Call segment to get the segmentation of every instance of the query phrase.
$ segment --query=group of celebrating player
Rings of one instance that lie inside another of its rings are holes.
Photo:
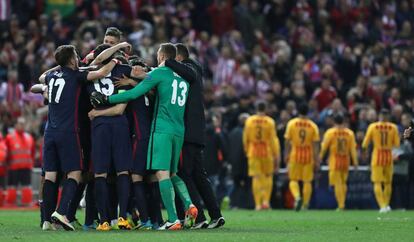
[[[284,137],[285,141],[285,162],[288,169],[289,187],[295,201],[294,207],[297,211],[308,208],[312,192],[312,183],[315,171],[319,170],[321,161],[329,151],[328,161],[329,167],[329,184],[334,187],[334,191],[338,206],[337,210],[343,210],[345,206],[349,168],[351,161],[356,170],[358,166],[357,147],[354,132],[346,127],[343,114],[336,114],[334,118],[335,126],[326,131],[321,146],[319,131],[317,125],[307,117],[308,107],[305,103],[298,107],[299,116],[288,122]],[[257,210],[269,208],[270,197],[272,189],[272,180],[273,172],[277,172],[280,159],[280,148],[279,141],[275,132],[275,124],[273,120],[265,115],[265,103],[259,103],[257,107],[259,113],[248,118],[245,125],[243,141],[248,160],[249,175],[252,179],[252,189]],[[369,145],[373,145],[371,160],[371,180],[373,184],[375,197],[382,213],[390,211],[390,202],[392,186],[393,166],[393,160],[392,149],[401,146],[397,126],[389,121],[390,117],[388,110],[381,110],[378,122],[371,123],[368,128],[362,144],[363,153],[366,157]],[[303,189],[300,189],[300,181]]]
[[[189,57],[187,48],[181,44],[174,45],[169,43],[161,44],[157,54],[158,67],[152,70],[136,56],[130,56],[126,53],[131,46],[127,43],[120,43],[121,33],[115,28],[108,28],[103,42],[81,62],[73,45],[60,45],[55,52],[55,58],[58,65],[42,74],[39,80],[44,85],[35,85],[31,91],[43,93],[48,103],[48,117],[44,137],[43,160],[44,180],[42,188],[41,218],[43,230],[55,230],[58,224],[66,230],[75,230],[77,222],[75,214],[86,187],[86,212],[84,229],[109,230],[114,226],[120,229],[144,229],[177,230],[184,228],[216,228],[224,225],[224,221],[207,180],[202,175],[192,179],[192,168],[177,177],[179,162],[189,164],[196,161],[202,153],[203,141],[195,141],[186,137],[198,136],[200,140],[204,135],[199,135],[185,117],[194,113],[186,102],[195,102],[202,97],[196,97],[201,82],[201,75],[189,64],[184,64],[183,60]],[[192,184],[195,183],[211,217],[210,224],[206,221],[199,200],[193,193],[193,187],[189,195],[186,184]],[[161,199],[169,217],[166,222],[163,221],[160,209]],[[199,130],[204,130],[204,113],[197,110],[197,114],[202,121]],[[62,177],[66,177],[62,185],[62,190],[59,202],[58,197],[59,184]],[[195,155],[187,155],[185,150],[194,151]],[[176,193],[183,204],[175,202]],[[183,148],[183,157],[179,157]]]

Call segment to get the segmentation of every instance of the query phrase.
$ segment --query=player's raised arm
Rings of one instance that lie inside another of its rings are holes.
[[[58,66],[56,66],[52,68],[47,70],[43,73],[41,75],[39,78],[39,82],[43,84],[45,83],[45,79],[47,74],[53,71],[59,70],[61,68],[59,64]]]
[[[106,49],[99,54],[91,63],[90,65],[94,65],[102,63],[104,61],[109,58],[117,51],[124,48],[131,48],[131,46],[130,44],[126,42],[123,42],[116,45]]]
[[[100,70],[92,71],[88,72],[87,77],[86,77],[88,81],[92,81],[94,80],[103,78],[109,74],[115,66],[115,65],[120,63],[120,61],[116,59],[112,59],[111,61],[99,69]]]
[[[190,65],[183,63],[177,61],[172,59],[167,59],[165,62],[165,66],[169,67],[170,68],[175,72],[186,80],[190,85],[197,80],[197,76],[196,72]]]

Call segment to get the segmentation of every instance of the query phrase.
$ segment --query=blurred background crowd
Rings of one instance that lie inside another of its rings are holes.
[[[156,50],[161,42],[183,42],[190,47],[192,54],[204,67],[204,97],[208,120],[206,156],[206,167],[214,182],[221,200],[231,193],[232,188],[243,185],[246,180],[247,172],[241,140],[242,126],[246,116],[241,114],[254,112],[254,105],[257,100],[265,100],[269,107],[269,115],[276,120],[278,136],[283,150],[283,135],[287,121],[296,115],[299,102],[307,102],[310,109],[309,115],[318,125],[322,133],[333,124],[332,115],[338,112],[347,113],[347,123],[356,133],[359,146],[369,123],[377,120],[377,112],[382,108],[388,108],[400,131],[409,126],[414,108],[414,13],[414,0],[174,0],[18,0],[1,0],[0,8],[0,127],[4,137],[14,125],[18,117],[25,116],[26,130],[34,136],[39,148],[47,111],[40,96],[28,93],[29,87],[36,82],[42,72],[55,65],[53,53],[56,47],[62,44],[75,44],[82,58],[101,42],[106,28],[112,26],[119,28],[124,34],[124,39],[133,45],[133,50],[151,66],[156,66]],[[412,155],[410,145],[403,144],[401,153]],[[36,165],[40,167],[41,153],[38,147],[36,154]],[[369,164],[361,156],[360,164]],[[413,174],[413,164],[406,171]]]

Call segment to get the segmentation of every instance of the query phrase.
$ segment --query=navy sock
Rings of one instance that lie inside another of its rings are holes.
[[[43,187],[43,200],[41,209],[43,210],[43,220],[46,221],[51,221],[51,215],[54,211],[56,208],[57,199],[58,195],[58,185],[55,183],[49,180],[45,180]]]
[[[150,213],[151,222],[154,224],[157,223],[162,225],[163,221],[161,210],[161,197],[159,189],[159,185],[158,182],[151,182],[150,184],[149,182],[150,196],[149,203],[151,204],[149,213]]]
[[[62,193],[59,205],[57,209],[57,212],[62,215],[67,215],[70,203],[72,201],[76,194],[75,195],[78,185],[78,184],[74,179],[70,178],[69,178],[67,179],[66,179],[63,186]]]
[[[117,219],[118,217],[118,201],[117,188],[116,181],[114,177],[110,177],[108,181],[107,179],[107,186],[109,199],[108,202],[108,215],[109,220]]]
[[[86,205],[85,212],[85,225],[91,225],[95,222],[93,221],[98,218],[98,213],[96,208],[94,192],[95,188],[95,184],[94,181],[92,181],[88,183],[85,196]]]
[[[126,217],[128,206],[129,197],[130,191],[130,178],[128,174],[124,174],[117,176],[117,190],[119,205],[119,217],[121,217],[126,219],[127,215]]]
[[[86,184],[84,183],[80,183],[77,188],[75,195],[69,206],[67,215],[67,219],[71,222],[75,220],[76,218],[76,212],[79,206],[79,204],[83,196],[83,194]]]
[[[141,222],[147,222],[149,218],[147,204],[144,188],[144,184],[146,184],[142,181],[137,181],[139,182],[134,182],[133,185],[135,199],[135,203],[140,215],[139,214]]]
[[[109,222],[108,211],[108,198],[109,200],[108,193],[108,186],[106,180],[106,178],[102,177],[98,177],[96,178],[95,179],[95,197],[96,205],[100,218],[100,223]]]

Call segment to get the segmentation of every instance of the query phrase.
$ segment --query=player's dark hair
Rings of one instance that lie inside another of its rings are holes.
[[[75,53],[75,47],[72,45],[61,45],[55,50],[54,55],[55,59],[57,64],[61,66],[65,66],[69,64],[70,60],[74,57]]]
[[[256,108],[258,112],[265,112],[266,110],[267,105],[266,104],[264,101],[260,101],[256,104]]]
[[[97,46],[94,50],[93,55],[94,53],[94,58],[95,58],[101,53],[105,50],[111,47],[111,45],[107,44],[101,44]]]
[[[129,65],[134,66],[139,66],[144,67],[146,72],[149,72],[151,68],[141,59],[138,56],[137,58],[129,59],[128,61]]]
[[[307,103],[306,103],[302,102],[304,103],[299,104],[298,109],[298,113],[301,115],[306,116],[308,113],[309,109]]]
[[[344,122],[344,118],[343,114],[339,113],[337,114],[335,114],[333,118],[335,123],[340,125],[341,124],[345,123]]]
[[[177,50],[177,55],[179,55],[183,57],[184,59],[188,59],[189,57],[189,51],[187,47],[187,46],[182,43],[179,43],[175,44],[175,46]]]
[[[169,43],[165,43],[160,45],[160,51],[165,55],[167,59],[175,59],[177,53],[177,49],[173,44]]]
[[[114,27],[110,27],[106,29],[105,36],[111,36],[115,37],[119,39],[121,39],[122,33],[118,28]]]

